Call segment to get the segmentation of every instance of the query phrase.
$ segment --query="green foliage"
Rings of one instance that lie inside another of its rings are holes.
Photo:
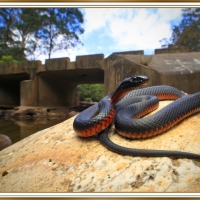
[[[92,98],[84,98],[84,101],[91,102],[92,102]]]
[[[83,33],[84,31],[81,25],[83,22],[83,16],[79,9],[75,8],[0,8],[0,57],[4,55],[12,55],[16,60],[20,61],[24,60],[28,57],[34,60],[40,55],[47,55],[50,59],[52,53],[59,50],[67,50],[74,47],[81,42],[78,35]]]
[[[0,8],[0,22],[1,20],[0,27],[0,57],[12,55],[12,57],[16,60],[20,61],[25,60],[24,48],[20,45],[20,40],[18,39],[18,35],[17,35],[15,26],[16,24],[16,17],[17,19],[19,9],[17,7],[16,9],[12,8]]]
[[[104,85],[102,84],[84,84],[82,85],[78,85],[77,88],[80,94],[80,100],[83,101],[87,101],[92,102],[92,101],[96,102],[100,100],[100,99],[104,97]]]
[[[0,64],[9,63],[18,63],[18,61],[13,59],[13,57],[11,56],[2,56],[2,58],[0,60]]]
[[[64,49],[65,50],[67,50],[74,47],[78,44],[82,44],[78,36],[80,34],[84,33],[84,29],[80,26],[83,22],[83,16],[81,12],[76,8],[47,8],[42,16],[43,18],[43,26],[41,30],[42,34],[39,33],[38,35],[41,39],[41,43],[43,47],[43,53],[48,54],[49,59],[50,58],[52,53],[56,51]]]
[[[165,38],[159,41],[162,43],[162,47],[171,48],[184,47],[188,47],[190,51],[200,51],[200,8],[184,8],[186,9],[182,9],[182,14],[183,18],[181,22],[178,26],[174,26],[172,32],[173,30],[172,35],[169,42],[166,38]]]

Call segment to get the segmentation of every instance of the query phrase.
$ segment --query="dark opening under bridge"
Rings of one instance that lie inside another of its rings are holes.
[[[150,80],[148,86],[165,84],[176,87],[188,93],[192,93],[200,91],[200,52],[185,52],[185,50],[179,50],[179,52],[165,52],[161,49],[159,50],[155,50],[155,55],[149,56],[143,55],[143,51],[134,51],[113,53],[105,59],[103,54],[88,55],[76,57],[76,61],[70,62],[70,58],[59,58],[46,60],[44,65],[42,65],[41,61],[27,61],[16,64],[0,64],[0,106],[3,107],[27,106],[42,107],[58,107],[73,106],[77,105],[78,97],[76,88],[78,84],[93,83],[101,83],[105,85],[105,94],[110,92],[125,78],[134,75],[144,75],[148,76]]]

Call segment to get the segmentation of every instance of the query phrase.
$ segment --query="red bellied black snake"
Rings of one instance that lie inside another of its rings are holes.
[[[138,149],[123,147],[114,143],[109,139],[108,134],[110,128],[113,122],[115,123],[115,127],[118,133],[126,138],[137,139],[149,138],[164,132],[172,127],[180,121],[189,116],[200,111],[200,92],[194,94],[188,95],[174,87],[161,85],[162,86],[156,86],[139,89],[137,88],[144,85],[148,82],[148,78],[145,76],[133,76],[123,80],[116,89],[116,90],[111,93],[94,105],[81,112],[74,120],[73,127],[76,133],[81,137],[89,137],[98,134],[99,141],[110,150],[120,154],[136,156],[157,157],[172,157],[183,158],[200,159],[200,154],[197,154],[179,151],[162,150]],[[175,101],[151,116],[144,118],[140,118],[158,107],[158,100],[175,100]]]

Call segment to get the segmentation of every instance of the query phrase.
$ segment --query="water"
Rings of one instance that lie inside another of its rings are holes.
[[[24,138],[29,136],[39,131],[55,125],[64,121],[68,119],[65,117],[66,118],[51,119],[53,120],[46,119],[40,120],[42,119],[35,120],[31,119],[21,120],[17,120],[0,118],[0,134],[3,134],[9,136],[12,141],[13,144],[23,139]]]

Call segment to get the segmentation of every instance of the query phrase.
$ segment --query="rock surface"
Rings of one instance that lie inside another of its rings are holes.
[[[200,192],[200,161],[185,159],[159,158],[137,157],[125,156],[119,155],[108,150],[100,144],[97,138],[79,138],[74,132],[72,125],[75,116],[68,120],[49,128],[36,133],[11,146],[6,148],[0,152],[0,181],[1,183],[0,192]],[[112,141],[123,146],[138,148],[155,149],[181,150],[200,154],[200,130],[199,126],[200,118],[200,113],[198,113],[180,123],[166,133],[151,139],[134,141],[124,139],[112,130],[110,134]],[[170,102],[162,102],[161,107]]]
[[[1,150],[11,145],[12,143],[11,139],[6,135],[2,134],[0,134],[0,150]]]

